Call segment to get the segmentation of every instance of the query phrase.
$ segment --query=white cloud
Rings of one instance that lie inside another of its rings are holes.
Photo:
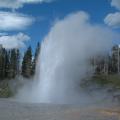
[[[17,30],[24,29],[28,26],[31,25],[34,20],[32,17],[26,16],[27,15],[17,13],[5,12],[0,11],[0,30],[6,31],[13,30]]]
[[[118,9],[119,11],[120,9],[120,0],[112,0],[111,2],[111,6],[112,6]]]
[[[106,16],[104,20],[105,24],[107,24],[109,26],[118,28],[116,27],[120,27],[120,12],[115,12],[117,13],[111,13]]]
[[[38,3],[47,2],[47,3],[52,1],[54,0],[20,0],[21,3]]]
[[[18,33],[18,34],[10,36],[8,35],[0,36],[0,44],[3,45],[4,48],[8,49],[17,48],[21,48],[25,47],[25,42],[29,40],[30,38],[30,37],[22,33]]]
[[[0,0],[0,8],[9,8],[16,9],[22,7],[22,5],[19,1],[18,3],[18,0],[12,0],[12,3],[11,0]]]
[[[54,0],[11,0],[13,1],[9,0],[0,0],[0,8],[6,8],[19,9],[17,8],[23,7],[24,4],[30,4],[37,3],[50,2]]]
[[[111,27],[116,28],[120,27],[120,12],[119,11],[114,13],[109,13],[104,19],[104,23]],[[115,7],[116,9],[120,10],[120,0],[111,0],[111,6]]]
[[[8,33],[1,32],[0,35],[1,36],[8,35]]]

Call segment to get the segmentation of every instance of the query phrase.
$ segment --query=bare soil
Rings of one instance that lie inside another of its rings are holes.
[[[23,103],[19,103],[12,100],[4,99],[0,99],[0,120],[120,120],[120,107],[119,109],[118,105],[114,106],[109,106],[101,105],[98,107],[95,106],[97,105],[92,105],[84,107],[79,105],[65,105],[47,104],[38,104],[32,103],[34,104]]]

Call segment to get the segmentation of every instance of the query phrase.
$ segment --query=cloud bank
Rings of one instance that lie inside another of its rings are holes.
[[[51,2],[54,0],[11,0],[13,1],[9,0],[0,0],[0,8],[7,8],[16,9],[20,8],[24,6],[24,4],[30,4],[39,3],[48,2],[46,3]]]
[[[120,10],[120,0],[112,0],[111,2],[111,6],[115,7],[116,9]]]
[[[118,11],[119,12],[111,13],[110,13],[105,17],[104,22],[106,24],[111,27],[116,28],[120,27],[120,12]],[[116,9],[120,10],[120,0],[111,0],[111,6],[115,7]]]
[[[20,48],[24,48],[26,46],[25,43],[25,42],[29,40],[31,38],[29,36],[22,33],[17,33],[19,34],[13,35],[12,36],[6,35],[0,36],[0,43],[3,47],[7,49]]]
[[[109,26],[116,28],[120,27],[120,12],[115,12],[117,13],[112,13],[108,14],[104,20],[105,24],[107,24]]]
[[[24,29],[29,26],[34,22],[34,18],[30,17],[26,15],[17,13],[5,12],[0,11],[0,30],[6,31],[15,30],[19,30]]]

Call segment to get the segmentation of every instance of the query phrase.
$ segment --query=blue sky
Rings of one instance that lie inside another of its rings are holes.
[[[106,0],[75,0],[75,3],[74,0],[57,0],[53,2],[48,4],[46,3],[34,5],[26,5],[21,9],[17,11],[36,17],[36,23],[33,24],[26,32],[26,33],[30,35],[32,40],[31,43],[34,47],[35,46],[37,41],[42,40],[43,38],[48,32],[51,26],[54,22],[57,19],[61,19],[65,17],[67,15],[73,12],[76,12],[82,10],[88,12],[91,16],[91,22],[102,24],[104,24],[103,20],[106,15],[110,12],[116,10],[113,8],[111,8],[110,4],[111,3]]]
[[[37,42],[42,41],[43,39],[48,33],[51,27],[57,19],[62,19],[69,14],[74,13],[81,10],[87,12],[90,16],[91,23],[96,24],[100,24],[104,26],[107,26],[104,22],[104,18],[110,13],[114,13],[118,12],[119,14],[119,8],[116,7],[116,5],[117,3],[119,7],[119,2],[119,0],[77,0],[56,0],[48,2],[47,2],[44,0],[41,3],[40,1],[36,2],[38,0],[32,0],[33,2],[29,2],[29,0],[28,0],[27,4],[25,0],[22,1],[22,3],[17,4],[17,0],[13,0],[14,3],[19,6],[17,8],[9,2],[11,0],[4,0],[7,2],[4,2],[0,1],[0,3],[2,3],[0,7],[0,11],[5,12],[20,14],[25,15],[25,17],[29,17],[29,19],[34,19],[30,24],[25,26],[25,29],[20,28],[18,29],[13,29],[13,28],[9,30],[5,29],[4,30],[2,29],[0,30],[1,36],[2,37],[7,36],[2,33],[8,34],[6,35],[10,36],[15,35],[19,33],[25,34],[25,35],[29,36],[30,41],[25,42],[25,45],[31,45],[33,49],[34,50],[36,46]],[[118,1],[115,5],[111,5],[114,1]],[[113,30],[118,31],[119,31],[119,23],[118,25],[118,28]],[[113,27],[115,25],[110,25],[108,26]],[[10,4],[7,6],[8,2]]]

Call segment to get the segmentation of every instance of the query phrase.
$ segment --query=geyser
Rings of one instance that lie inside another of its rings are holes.
[[[95,25],[90,23],[89,20],[89,15],[86,13],[82,11],[75,13],[69,15],[63,19],[55,22],[49,33],[45,38],[42,43],[41,49],[41,53],[39,57],[36,73],[35,79],[30,88],[29,84],[23,88],[19,91],[18,95],[22,100],[34,102],[51,103],[85,103],[90,102],[94,99],[83,93],[80,87],[80,82],[82,78],[86,77],[86,75],[88,75],[92,74],[92,68],[89,63],[89,58],[92,57],[97,54],[102,54],[109,51],[109,50],[112,45],[112,40],[116,38],[116,34],[114,32],[107,28],[100,25]]]

